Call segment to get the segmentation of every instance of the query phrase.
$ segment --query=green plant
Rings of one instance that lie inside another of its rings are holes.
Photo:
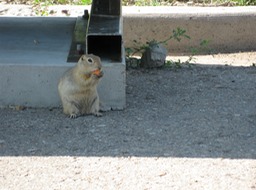
[[[158,41],[154,39],[150,41],[146,42],[146,44],[141,44],[135,40],[133,41],[135,45],[134,47],[130,48],[126,48],[126,59],[127,67],[136,68],[140,67],[141,61],[141,57],[144,52],[149,48],[155,45],[159,45],[162,44],[167,45],[167,42],[173,39],[179,42],[180,42],[182,38],[185,38],[190,39],[190,36],[187,35],[185,30],[178,27],[178,28],[172,31],[172,35],[171,35],[167,38],[161,41]],[[174,65],[174,62],[168,62],[167,60],[166,65],[167,67],[171,67],[169,66]],[[140,58],[138,59],[133,56],[137,54],[139,54]],[[180,64],[181,63],[175,63],[176,66],[174,67],[178,68]],[[192,56],[189,60],[190,61],[192,60]]]
[[[185,38],[190,39],[190,35],[189,37],[186,33],[186,30],[182,29],[178,27],[177,29],[172,31],[172,36],[171,34],[168,38],[161,41],[158,41],[154,39],[150,41],[146,42],[146,44],[141,44],[135,40],[133,41],[135,45],[131,48],[126,48],[126,56],[129,57],[139,53],[140,54],[142,54],[145,50],[151,46],[155,45],[159,45],[162,44],[167,45],[167,42],[173,39],[179,42],[180,42],[182,38]]]
[[[137,6],[159,6],[160,4],[160,0],[140,0],[128,1],[126,0],[126,3],[131,4],[133,4]]]
[[[53,5],[63,5],[67,4],[76,5],[88,5],[92,3],[92,0],[74,0],[76,1],[68,0],[34,0],[33,4],[36,5],[48,5],[46,6]]]
[[[180,59],[178,59],[178,61],[167,60],[165,63],[165,67],[170,68],[181,68],[181,65],[182,63]]]
[[[42,2],[39,0],[34,0],[34,4],[33,8],[35,11],[36,15],[41,16],[47,16],[49,15],[48,10],[48,6],[51,5],[49,1]]]
[[[201,40],[199,44],[199,47],[191,47],[190,50],[192,54],[192,55],[196,55],[202,53],[208,53],[213,51],[209,48],[209,46],[210,40],[209,40],[203,39],[205,40]]]
[[[76,3],[74,4],[81,5],[90,5],[92,2],[92,0],[81,0]]]
[[[69,4],[82,5],[86,5],[91,4],[92,0],[78,0],[74,1],[68,0],[34,0],[33,5],[34,5],[33,7],[35,11],[36,15],[41,16],[48,16],[49,14],[48,7],[52,5],[59,4],[57,5],[62,4],[62,5]]]
[[[146,49],[150,47],[150,46],[162,44],[167,45],[168,40],[175,40],[179,42],[184,38],[191,39],[189,38],[191,37],[186,34],[186,30],[180,28],[176,28],[178,29],[173,30],[171,35],[167,38],[161,41],[158,41],[154,39],[150,41],[146,42],[146,44],[141,44],[135,40],[133,41],[134,43],[134,47],[130,48],[126,48],[126,59],[127,67],[134,68],[139,68],[141,63],[141,58],[142,54],[146,51]],[[200,41],[199,46],[199,47],[194,48],[194,47],[190,49],[191,53],[187,60],[183,61],[179,60],[175,61],[171,60],[166,60],[165,65],[165,67],[170,68],[181,68],[182,64],[186,64],[190,66],[192,62],[195,62],[195,58],[194,56],[201,53],[210,52],[212,51],[209,47],[210,40],[208,40],[204,39]]]
[[[238,5],[243,6],[247,6],[256,5],[256,0],[234,0],[237,1]]]
[[[189,56],[187,60],[183,61],[182,62],[179,58],[177,61],[170,60],[166,60],[165,65],[163,65],[167,68],[171,68],[178,69],[182,68],[182,65],[186,65],[190,67],[191,67],[192,64],[191,63],[195,61],[195,59],[193,55]]]

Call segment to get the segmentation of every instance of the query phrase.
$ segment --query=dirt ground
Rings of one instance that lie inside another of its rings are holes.
[[[152,70],[145,70],[127,69],[127,106],[126,110],[105,112],[103,117],[97,118],[93,116],[80,117],[76,119],[70,119],[63,115],[61,109],[0,109],[0,190],[53,189],[57,190],[70,189],[152,189],[156,190],[167,189],[179,189],[200,190],[209,189],[224,190],[228,189],[243,190],[256,190],[256,103],[255,98],[256,88],[255,84],[256,78],[256,52],[246,52],[244,53],[224,54],[195,57],[195,64],[183,65],[179,68],[168,68]],[[187,59],[187,57],[177,57],[171,56],[170,59]]]
[[[97,118],[93,116],[82,117],[72,120],[62,114],[61,109],[28,109],[24,110],[6,109],[0,109],[0,189],[219,189],[256,189],[256,111],[255,93],[256,67],[231,66],[219,65],[185,65],[180,68],[149,70],[127,70],[127,108],[122,111],[115,111],[105,112],[103,117]]]

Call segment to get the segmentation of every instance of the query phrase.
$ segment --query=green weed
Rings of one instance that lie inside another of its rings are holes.
[[[34,0],[33,4],[36,5],[40,5],[38,4],[45,5],[68,5],[66,4],[75,5],[88,5],[92,3],[92,0],[74,0],[76,1],[68,0]]]
[[[158,41],[154,39],[150,41],[146,42],[146,44],[142,44],[134,40],[134,47],[129,47],[125,49],[126,51],[126,64],[128,68],[139,68],[141,63],[141,57],[144,52],[150,47],[154,46],[155,45],[161,45],[159,44],[167,45],[167,42],[171,40],[174,40],[179,42],[184,38],[190,39],[190,36],[187,35],[185,30],[178,27],[177,29],[173,30],[171,35],[167,38],[161,41]],[[166,61],[165,66],[167,67],[171,67],[175,66],[175,68],[180,68],[181,66],[181,61],[178,62]],[[138,55],[139,53],[140,58],[138,58],[134,59],[134,55]],[[186,61],[186,63],[192,60],[192,57],[189,57],[188,61]]]
[[[154,39],[150,41],[146,42],[146,44],[142,44],[134,40],[134,47],[129,47],[125,49],[126,51],[126,62],[127,68],[140,68],[142,54],[146,51],[146,49],[152,46],[161,44],[166,45],[169,40],[174,40],[179,42],[183,39],[191,39],[189,38],[191,37],[186,34],[186,30],[180,28],[176,28],[178,29],[173,30],[171,35],[167,38],[161,41],[158,41]],[[210,40],[205,39],[200,41],[199,46],[195,48],[194,47],[190,49],[191,53],[191,54],[186,61],[182,61],[180,60],[176,61],[170,60],[166,60],[165,65],[163,65],[167,68],[176,68],[174,69],[181,68],[183,64],[187,65],[190,67],[192,65],[190,64],[195,62],[195,58],[194,56],[199,54],[202,53],[208,52],[212,52],[212,51],[209,47]],[[136,55],[137,57],[134,56]]]
[[[136,54],[142,54],[145,50],[151,46],[155,45],[159,45],[162,44],[167,45],[167,42],[173,39],[179,42],[180,42],[182,38],[185,38],[190,39],[190,35],[189,37],[186,33],[186,30],[182,29],[178,27],[178,28],[172,31],[172,35],[171,35],[167,38],[161,41],[158,41],[154,39],[150,41],[147,41],[146,44],[142,44],[139,42],[135,40],[133,41],[134,43],[134,47],[132,47],[126,48],[126,56],[129,57],[130,57]]]
[[[209,46],[210,40],[207,40],[205,39],[201,41],[200,42],[198,47],[191,47],[190,50],[192,55],[196,55],[202,53],[209,53],[213,52],[213,50],[209,48]]]

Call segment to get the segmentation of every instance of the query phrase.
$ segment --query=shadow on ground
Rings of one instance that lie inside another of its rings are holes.
[[[122,156],[153,157],[229,158],[234,159],[239,158],[256,159],[256,103],[255,98],[256,88],[255,84],[256,78],[256,67],[203,66],[193,65],[189,67],[185,66],[179,69],[141,70],[127,70],[127,108],[123,111],[113,111],[104,113],[104,117],[98,118],[92,116],[82,117],[72,120],[64,116],[60,109],[29,109],[22,111],[17,111],[9,109],[0,109],[0,156],[97,156],[118,157]]]

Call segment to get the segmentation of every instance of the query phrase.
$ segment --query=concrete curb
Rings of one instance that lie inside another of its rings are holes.
[[[200,53],[216,52],[217,53],[247,51],[256,51],[256,39],[255,35],[256,27],[256,7],[199,7],[178,7],[164,8],[159,7],[153,8],[141,9],[139,14],[137,9],[131,10],[125,10],[128,12],[124,14],[124,37],[125,47],[134,47],[133,39],[143,44],[153,39],[160,41],[165,39],[172,34],[172,31],[178,27],[186,30],[191,39],[185,39],[178,42],[172,40],[168,42],[167,47],[170,54],[177,53],[191,53],[191,47],[200,49]],[[204,48],[200,48],[200,41],[205,40],[209,41],[208,45]]]

